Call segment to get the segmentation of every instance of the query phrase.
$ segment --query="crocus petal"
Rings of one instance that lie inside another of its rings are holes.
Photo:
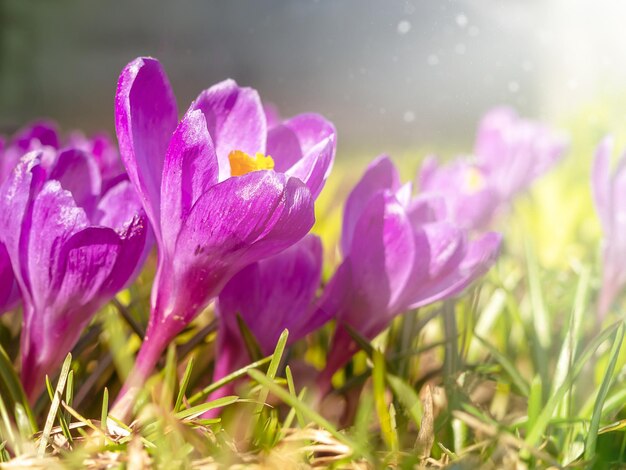
[[[563,136],[550,130],[539,123],[519,118],[513,110],[506,108],[499,108],[487,113],[480,124],[476,141],[475,150],[478,165],[489,174],[493,184],[502,200],[508,202],[511,198],[530,184],[532,180],[546,171],[562,156],[567,147],[567,139]]]
[[[418,173],[417,182],[420,189],[428,188],[432,183],[433,178],[437,175],[440,167],[437,157],[430,155],[422,160],[422,164]]]
[[[68,143],[70,148],[78,149],[86,152],[93,156],[100,171],[103,181],[103,186],[108,189],[108,181],[115,178],[121,174],[125,173],[118,153],[117,146],[106,133],[98,133],[90,137],[86,137],[81,131],[74,131],[68,137]]]
[[[49,178],[59,181],[63,188],[71,193],[74,200],[78,206],[84,209],[89,218],[92,215],[102,188],[102,178],[96,162],[91,155],[79,150],[73,149],[68,149],[59,154],[55,163],[50,172]]]
[[[24,329],[22,337],[22,381],[29,397],[33,399],[44,385],[43,376],[58,368],[66,355],[75,345],[85,327],[99,308],[108,300],[113,293],[106,289],[121,253],[121,238],[111,229],[100,227],[88,227],[77,232],[64,242],[54,265],[48,267],[55,275],[56,285],[50,287],[48,301],[37,308],[27,303],[24,312]],[[124,259],[124,264],[132,263],[133,259]]]
[[[344,255],[349,254],[349,249],[354,235],[354,231],[362,212],[368,205],[371,198],[378,192],[389,189],[394,192],[400,187],[400,180],[398,172],[388,156],[382,155],[369,164],[363,176],[354,188],[347,199],[344,211],[341,242],[341,248]]]
[[[308,186],[314,198],[319,195],[329,175],[333,165],[336,147],[334,137],[330,137],[314,147],[300,160],[285,172],[286,175],[298,178]]]
[[[112,273],[121,250],[121,243],[119,235],[112,229],[104,227],[87,227],[75,233],[64,242],[56,268],[59,272],[56,286],[51,286],[50,291],[54,292],[55,296],[51,301],[50,305],[57,305],[63,308],[68,305],[74,310],[93,302],[97,309],[106,297],[101,294],[102,287],[107,281]],[[77,328],[78,332],[83,328]]]
[[[211,137],[208,131],[203,113],[198,110],[193,110],[186,114],[174,133],[168,149],[165,162],[161,192],[161,204],[163,241],[168,249],[172,249],[181,226],[182,221],[186,219],[191,209],[201,195],[205,193],[209,188],[217,183],[219,170],[217,158]]]
[[[144,263],[152,247],[154,240],[153,236],[149,228],[147,219],[132,185],[128,180],[124,180],[113,187],[104,195],[98,205],[96,223],[114,229],[121,238],[121,252],[111,280],[107,288],[113,294],[134,280],[141,271]]]
[[[462,158],[445,165],[439,166],[434,159],[430,158],[423,165],[419,178],[421,191],[438,195],[445,200],[446,211],[446,217],[464,229],[481,230],[491,221],[499,205],[502,201],[493,181],[494,177],[479,167]]]
[[[1,314],[9,310],[15,306],[19,298],[19,294],[10,259],[4,243],[0,243],[0,314]]]
[[[446,208],[446,202],[441,195],[426,192],[419,194],[411,200],[411,201],[406,207],[407,216],[415,228],[418,228],[425,224],[443,220],[446,218],[447,209]]]
[[[56,125],[50,121],[43,120],[41,121],[37,121],[18,131],[12,142],[12,145],[16,145],[24,152],[37,149],[41,146],[48,146],[56,149],[59,148],[59,138]]]
[[[32,152],[27,154],[22,158],[0,190],[0,240],[4,243],[12,263],[15,276],[23,295],[28,296],[30,281],[28,273],[28,236],[22,236],[23,233],[29,233],[32,223],[32,206],[34,197],[44,183],[46,176],[45,170],[40,165],[41,152]]]
[[[286,328],[290,331],[289,342],[293,343],[317,327],[317,322],[310,323],[309,319],[310,307],[320,282],[322,250],[321,240],[310,234],[298,243],[273,257],[251,264],[238,273],[226,284],[219,297],[219,309],[223,322],[237,333],[238,329],[235,319],[237,313],[241,314],[247,325],[257,338],[265,354],[271,353],[282,331]]]
[[[270,128],[267,139],[267,154],[271,155],[275,162],[277,171],[285,172],[322,142],[330,139],[335,140],[336,132],[331,122],[317,114],[309,113],[296,116]]]
[[[622,230],[623,222],[626,218],[626,206],[621,203],[626,194],[626,153],[624,153],[618,161],[609,185],[610,191],[610,202],[607,209],[611,211],[612,226],[606,227],[607,233],[620,248],[623,251],[619,254],[626,256],[626,232]],[[618,259],[623,259],[620,255]]]
[[[161,182],[163,163],[170,139],[178,121],[176,102],[166,75],[158,61],[151,58],[138,58],[126,66],[120,76],[117,89],[115,106],[116,128],[120,149],[120,154],[130,178],[138,192],[152,226],[160,240],[160,222],[159,215]]]
[[[611,157],[613,146],[613,139],[607,136],[599,145],[596,150],[592,171],[592,191],[596,208],[602,224],[605,231],[611,232],[611,221],[612,217],[611,212],[611,177],[610,173]]]
[[[429,253],[429,270],[428,274],[430,278],[436,278],[447,272],[453,267],[458,265],[463,258],[466,246],[466,239],[464,231],[448,221],[434,224],[428,224],[423,227],[429,245],[428,249]]]
[[[281,118],[280,113],[276,105],[272,103],[264,102],[263,105],[263,109],[265,114],[267,126],[268,130],[277,125],[281,122]]]
[[[127,179],[120,182],[106,192],[101,199],[98,204],[94,221],[98,225],[109,227],[120,233],[124,232],[137,214],[142,213],[142,207],[140,202],[132,185]]]
[[[55,299],[56,293],[53,286],[57,286],[62,278],[63,247],[73,234],[88,226],[88,222],[85,212],[75,205],[70,193],[62,188],[59,182],[53,180],[45,183],[33,203],[31,232],[38,235],[22,234],[29,237],[28,242],[28,275],[35,308],[43,308]]]
[[[212,187],[200,197],[192,209],[179,234],[175,247],[176,256],[167,261],[169,273],[162,272],[158,280],[169,285],[159,286],[158,293],[168,299],[156,299],[166,304],[155,307],[162,316],[177,315],[184,318],[191,313],[192,317],[213,297],[220,291],[226,281],[243,266],[280,252],[304,236],[311,228],[314,221],[312,197],[302,182],[270,171],[258,171],[234,178],[230,178]],[[179,292],[184,285],[185,293]]]
[[[503,107],[499,107],[491,110],[482,118],[478,128],[474,151],[475,155],[479,158],[480,163],[490,167],[498,165],[505,156],[507,151],[503,141],[503,134],[514,125],[517,115],[511,108]]]
[[[253,156],[258,152],[265,154],[266,148],[267,128],[264,110],[257,92],[251,88],[239,87],[234,80],[225,80],[202,92],[190,108],[200,110],[204,114],[209,132],[213,140],[219,163],[219,180],[223,181],[230,176],[230,165],[228,155],[235,150],[239,150]]]
[[[458,294],[487,271],[493,264],[498,256],[501,243],[501,234],[493,232],[488,232],[478,239],[470,243],[466,255],[456,270],[450,270],[444,275],[434,279],[424,285],[413,294],[414,297],[409,309],[417,308]]]
[[[372,198],[355,227],[355,232],[360,236],[354,237],[349,253],[352,275],[352,281],[355,292],[354,304],[341,319],[366,335],[370,335],[370,325],[387,312],[393,312],[395,303],[400,300],[413,269],[415,247],[412,226],[399,202],[391,194],[379,193]]]

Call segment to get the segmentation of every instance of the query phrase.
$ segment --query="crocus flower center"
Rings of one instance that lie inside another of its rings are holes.
[[[486,183],[484,175],[476,168],[472,167],[467,170],[464,175],[465,179],[465,185],[467,189],[471,192],[477,192],[484,188]]]
[[[261,153],[257,153],[254,157],[240,150],[235,150],[230,152],[229,156],[229,160],[231,168],[231,176],[240,176],[254,171],[265,170],[273,170],[275,165],[271,156],[266,156]]]

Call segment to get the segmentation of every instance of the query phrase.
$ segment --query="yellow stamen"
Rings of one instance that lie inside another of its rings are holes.
[[[465,183],[467,188],[472,192],[477,192],[484,188],[486,182],[484,177],[482,173],[478,169],[474,168],[467,169],[465,176]]]
[[[229,157],[228,155],[231,168],[231,176],[240,176],[254,171],[265,170],[273,170],[275,165],[271,156],[266,156],[261,153],[258,153],[253,157],[243,151],[235,150],[230,152]]]

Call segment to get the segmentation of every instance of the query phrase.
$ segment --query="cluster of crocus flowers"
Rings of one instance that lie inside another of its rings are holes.
[[[610,309],[616,297],[626,282],[626,267],[623,262],[626,258],[626,206],[622,203],[626,195],[626,154],[621,157],[612,175],[611,172],[611,157],[613,149],[613,138],[607,137],[601,142],[596,151],[592,171],[592,191],[596,208],[601,224],[604,236],[603,245],[603,264],[602,285],[598,303],[598,316],[600,320],[604,318]]]
[[[343,218],[341,245],[343,260],[319,296],[323,260],[321,239],[309,233],[314,223],[314,204],[332,168],[337,146],[334,125],[318,114],[303,114],[284,120],[274,107],[262,103],[257,92],[227,79],[200,93],[181,118],[167,77],[158,60],[140,57],[122,69],[115,98],[115,122],[120,151],[102,134],[89,138],[77,132],[62,140],[52,124],[41,121],[22,130],[11,140],[0,144],[0,313],[16,304],[18,290],[23,300],[22,385],[32,400],[43,387],[45,374],[56,369],[95,313],[137,275],[154,237],[158,251],[157,272],[152,286],[150,319],[134,367],[112,412],[117,418],[126,418],[136,392],[153,370],[166,347],[214,300],[219,327],[213,380],[217,380],[249,362],[238,316],[257,340],[262,353],[270,355],[283,329],[289,329],[289,344],[299,340],[334,318],[337,324],[320,385],[328,387],[331,377],[358,350],[347,326],[370,340],[387,328],[395,317],[415,308],[457,296],[491,267],[499,252],[501,236],[484,230],[495,212],[555,162],[564,151],[564,141],[540,125],[520,119],[511,110],[493,110],[481,123],[473,160],[459,160],[443,167],[430,158],[423,165],[416,195],[411,182],[403,184],[391,160],[384,156],[374,159],[348,197]],[[599,179],[607,173],[605,158],[596,165]],[[610,199],[603,191],[597,201]]]
[[[446,165],[439,165],[433,157],[425,160],[419,179],[421,191],[440,193],[446,202],[449,219],[468,229],[484,230],[497,212],[510,204],[515,196],[526,189],[539,176],[543,174],[555,164],[563,155],[567,147],[567,140],[560,134],[537,122],[520,118],[513,110],[506,108],[497,108],[487,113],[480,123],[475,144],[474,153],[471,157],[460,158]]]
[[[135,192],[126,179],[103,190],[103,179],[94,156],[75,147],[59,151],[47,147],[27,153],[20,160],[0,189],[0,240],[6,248],[23,299],[23,323],[21,335],[21,379],[26,393],[32,401],[44,386],[44,375],[53,373],[76,343],[85,327],[96,312],[133,278],[147,252],[148,230],[147,221]]]
[[[46,120],[40,120],[27,125],[18,131],[11,138],[0,138],[0,184],[7,180],[22,156],[30,151],[36,151],[40,152],[44,161],[50,161],[55,159],[58,152],[63,148],[70,148],[79,149],[90,154],[100,173],[100,178],[104,187],[109,188],[126,177],[117,152],[117,148],[105,134],[101,133],[88,137],[78,131],[74,131],[66,138],[62,138],[54,123]],[[15,280],[8,253],[4,245],[0,240],[0,314],[16,307],[19,302],[19,289]]]
[[[334,126],[319,115],[305,114],[283,121],[268,118],[257,92],[253,89],[240,87],[232,80],[221,82],[202,92],[179,121],[176,103],[168,80],[159,62],[150,58],[138,58],[123,70],[119,80],[116,98],[116,126],[121,156],[130,178],[139,195],[155,233],[158,247],[158,266],[152,292],[150,321],[131,378],[121,393],[115,412],[124,416],[134,391],[152,371],[163,351],[176,335],[216,297],[231,277],[248,265],[279,253],[303,238],[314,224],[314,200],[322,189],[334,160],[336,140]]]
[[[320,386],[324,389],[329,386],[332,375],[348,361],[358,348],[344,325],[349,326],[365,338],[372,339],[388,327],[394,317],[412,309],[455,296],[490,268],[498,255],[501,238],[498,233],[488,232],[474,240],[470,239],[467,231],[446,218],[445,203],[438,194],[423,192],[414,197],[411,183],[402,184],[393,163],[383,155],[372,162],[359,182],[348,197],[345,207],[341,243],[344,259],[327,286],[319,305],[320,315],[335,317],[338,323],[327,361],[327,365],[320,378]]]

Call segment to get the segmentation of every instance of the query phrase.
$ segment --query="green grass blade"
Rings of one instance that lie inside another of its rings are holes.
[[[524,396],[528,396],[530,389],[526,380],[520,375],[515,366],[505,355],[487,341],[479,336],[475,335],[475,337],[489,352],[502,367],[511,379],[513,383]]]
[[[227,384],[247,375],[250,370],[259,368],[267,364],[272,360],[273,356],[268,356],[260,360],[252,363],[234,372],[211,384],[195,394],[188,399],[189,404],[193,405],[203,400],[213,392]]]
[[[4,348],[0,344],[0,379],[7,390],[13,403],[6,403],[10,410],[13,408],[14,404],[20,403],[25,411],[30,425],[32,434],[36,433],[38,429],[37,424],[32,412],[29,402],[23,389],[19,378]]]
[[[620,325],[621,321],[608,327],[597,335],[576,359],[566,381],[556,391],[550,398],[543,408],[534,425],[526,437],[525,441],[528,446],[536,446],[548,425],[556,407],[573,382],[591,358],[600,345],[610,337]]]
[[[586,267],[581,273],[576,291],[574,305],[571,313],[567,330],[562,346],[554,375],[552,386],[552,393],[563,384],[571,367],[573,359],[576,353],[578,346],[578,342],[581,335],[580,331],[584,314],[586,310],[590,288],[591,271]]]
[[[269,380],[273,380],[275,377],[281,362],[289,334],[286,328],[280,335],[266,374]],[[268,388],[262,388],[259,394],[259,402],[255,409],[255,414],[258,418],[266,402],[269,392]]]
[[[264,387],[286,404],[300,411],[304,417],[327,431],[339,441],[347,446],[358,456],[362,456],[371,461],[371,457],[366,449],[361,447],[346,435],[338,431],[331,423],[293,396],[287,391],[272,381],[265,375],[253,369],[248,371],[248,374],[251,378]]]
[[[71,364],[72,358],[71,353],[68,353],[62,367],[52,403],[45,423],[38,450],[38,456],[43,457],[50,438],[50,434],[61,402],[61,396],[64,391]]]
[[[207,411],[218,408],[230,405],[240,400],[238,396],[226,396],[218,399],[189,408],[179,412],[175,413],[175,417],[182,420],[183,419],[199,416]]]
[[[286,377],[289,391],[292,396],[297,396],[301,401],[304,396],[305,389],[302,389],[299,397],[296,393],[295,386],[291,370],[291,368],[287,365],[285,369]],[[300,412],[293,408],[291,409],[295,411],[298,423],[300,428],[304,428],[306,424],[304,418]]]
[[[0,394],[0,417],[2,421],[3,426],[0,430],[2,430],[2,438],[7,439],[18,456],[21,451],[21,447],[19,442],[17,441],[13,426],[10,420],[6,405],[3,399],[2,394]]]
[[[239,330],[242,337],[247,350],[252,360],[258,360],[263,357],[259,344],[251,330],[250,330],[242,316],[237,312],[236,318]]]
[[[550,348],[552,340],[549,316],[546,306],[542,289],[538,263],[534,252],[527,238],[526,251],[529,288],[529,292],[531,303],[531,311],[534,329],[539,344],[545,352]]]
[[[387,373],[386,377],[387,381],[394,395],[410,416],[418,430],[420,428],[423,415],[422,404],[416,391],[400,377]]]
[[[174,343],[171,343],[167,349],[165,366],[163,372],[163,378],[164,376],[163,385],[161,391],[161,403],[171,407],[173,401],[174,391],[176,384],[176,377],[177,373],[176,368],[177,363],[176,354],[176,347]]]
[[[377,413],[383,439],[389,450],[394,451],[398,451],[398,438],[392,426],[392,418],[387,405],[385,397],[385,362],[383,354],[375,348],[373,356],[373,366],[372,375],[374,399]]]
[[[528,432],[534,427],[539,416],[540,415],[543,403],[543,390],[541,376],[536,374],[530,386],[530,390],[528,397],[527,417],[526,428]]]
[[[595,457],[596,445],[599,427],[602,414],[602,409],[612,382],[616,364],[624,337],[624,323],[621,323],[615,334],[615,338],[609,356],[609,363],[606,370],[605,375],[597,396],[591,421],[587,434],[585,445],[585,460],[590,461]]]
[[[108,389],[106,386],[104,389],[103,395],[101,415],[101,427],[105,433],[107,429],[107,425],[109,406],[109,394]]]
[[[192,356],[187,363],[186,368],[181,381],[176,401],[174,408],[175,413],[180,411],[183,403],[184,396],[185,396],[190,379],[194,364],[195,360],[194,356]]]

